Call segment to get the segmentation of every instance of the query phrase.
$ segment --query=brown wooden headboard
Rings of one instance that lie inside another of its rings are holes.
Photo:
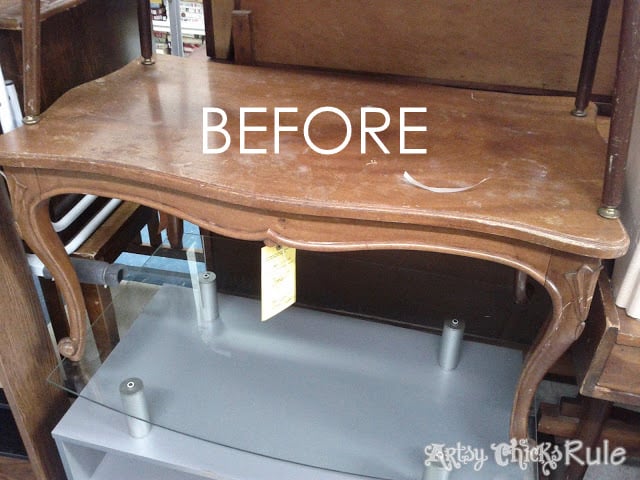
[[[389,73],[426,78],[447,84],[478,86],[508,86],[524,89],[569,92],[575,91],[579,74],[591,1],[585,0],[349,0],[235,0],[236,8],[251,11],[254,56],[257,64],[283,64],[380,73]],[[593,94],[610,95],[613,88],[621,13],[622,0],[612,0]]]

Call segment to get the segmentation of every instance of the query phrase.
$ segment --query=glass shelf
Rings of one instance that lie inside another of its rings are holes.
[[[195,237],[185,246],[187,260],[168,260],[160,254],[152,256],[143,268],[132,269],[115,293],[113,307],[124,331],[128,316],[135,319],[111,354],[101,363],[95,348],[89,348],[81,362],[63,361],[49,381],[79,396],[113,410],[123,412],[118,385],[127,377],[141,377],[153,425],[238,451],[321,469],[377,479],[410,480],[422,479],[426,447],[435,444],[483,449],[489,458],[477,473],[472,462],[461,466],[456,475],[475,478],[527,478],[515,463],[504,468],[494,463],[491,445],[507,441],[512,402],[522,363],[521,351],[465,341],[459,368],[444,372],[437,363],[438,335],[338,315],[292,307],[266,322],[260,322],[260,301],[218,293],[219,320],[207,321],[201,313],[198,274],[206,271],[199,237]]]

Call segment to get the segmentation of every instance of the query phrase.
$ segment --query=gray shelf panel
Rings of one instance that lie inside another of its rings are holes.
[[[250,480],[357,480],[362,477],[341,474],[270,459],[224,447],[158,427],[153,427],[148,436],[142,439],[136,439],[129,436],[124,415],[79,397],[53,431],[53,435],[57,443],[70,480],[96,480],[95,475],[110,471],[112,463],[123,462],[138,475],[138,470],[151,472],[168,470],[169,479],[188,480],[199,478]],[[156,480],[155,477],[134,476],[134,480]],[[111,480],[126,478],[112,475]],[[107,458],[107,468],[101,465]]]
[[[143,462],[113,454],[107,454],[102,461],[90,480],[192,480],[200,480],[203,478],[155,465],[147,462]]]
[[[436,363],[440,336],[292,307],[267,323],[259,322],[259,302],[221,294],[219,302],[224,328],[216,334],[198,325],[191,289],[167,285],[161,288],[121,342],[82,392],[82,396],[115,409],[121,408],[117,385],[125,378],[135,376],[143,378],[153,421],[161,426],[205,440],[260,454],[254,455],[234,451],[267,463],[284,463],[267,457],[324,468],[366,476],[404,480],[421,478],[425,446],[435,442],[455,446],[457,441],[492,454],[490,443],[507,442],[510,410],[522,360],[520,352],[466,341],[460,366],[452,372],[443,372]],[[499,467],[489,460],[478,478],[522,478],[516,468]],[[459,473],[472,471],[472,465],[466,465]],[[126,429],[122,419],[117,428]],[[83,436],[76,431],[76,441]]]

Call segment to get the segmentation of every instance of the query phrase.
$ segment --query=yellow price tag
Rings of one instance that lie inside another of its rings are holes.
[[[261,250],[261,320],[266,321],[296,302],[296,248],[278,246],[274,247],[265,246]]]

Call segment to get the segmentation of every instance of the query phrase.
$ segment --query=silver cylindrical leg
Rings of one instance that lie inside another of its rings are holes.
[[[443,466],[439,464],[432,464],[428,466],[425,465],[422,480],[448,480],[451,472],[449,471]]]
[[[444,323],[443,331],[440,345],[439,358],[439,363],[443,370],[452,370],[456,368],[459,362],[465,325],[464,321],[456,319],[451,319]]]
[[[138,378],[133,377],[125,380],[120,384],[120,391],[123,408],[126,415],[130,435],[135,438],[141,438],[147,435],[151,428],[150,417],[142,380]]]
[[[199,284],[201,297],[202,311],[202,318],[204,322],[212,322],[219,318],[216,279],[216,275],[212,272],[207,271],[200,274],[199,277]]]

